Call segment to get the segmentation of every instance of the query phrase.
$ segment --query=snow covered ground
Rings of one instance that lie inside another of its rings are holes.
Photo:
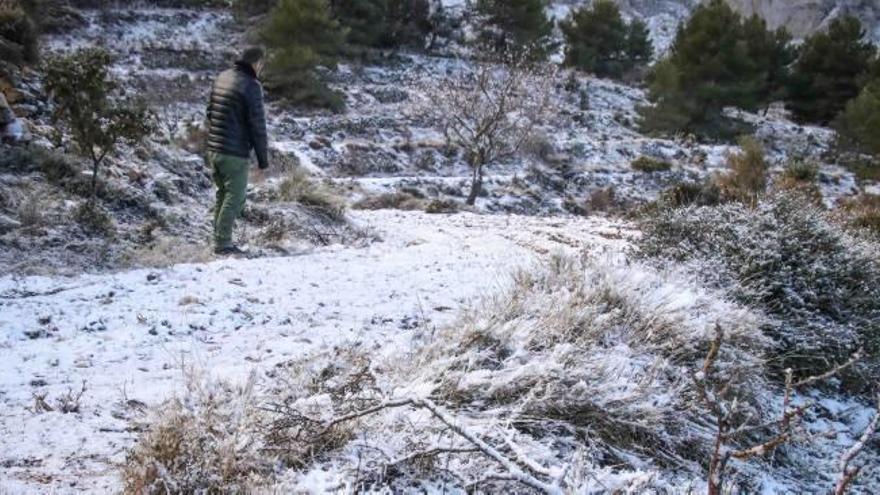
[[[595,217],[566,219],[464,214],[448,216],[409,212],[381,211],[355,213],[355,222],[374,228],[383,240],[366,248],[330,247],[289,258],[218,261],[206,264],[68,278],[5,276],[0,283],[0,493],[31,493],[106,492],[118,490],[117,464],[135,437],[128,422],[145,408],[181,390],[184,368],[193,366],[221,377],[241,378],[253,371],[261,374],[278,363],[341,344],[376,347],[413,345],[420,337],[449,322],[460,305],[505,286],[512,268],[528,266],[556,252],[618,251],[634,233],[630,226]],[[76,394],[85,387],[78,412],[65,414],[57,410],[57,399],[69,392]],[[38,413],[37,396],[56,411]]]
[[[351,212],[353,223],[376,232],[382,241],[363,246],[332,245],[289,257],[231,260],[74,277],[0,276],[0,495],[26,493],[117,492],[119,487],[118,466],[137,434],[131,424],[149,407],[182,390],[186,368],[237,379],[271,370],[279,363],[339,345],[406,350],[451,321],[461,307],[505,286],[513,269],[538,263],[556,252],[619,252],[637,232],[628,224],[597,217],[457,214],[450,216],[397,211]],[[339,68],[334,86],[344,92],[350,108],[346,114],[294,113],[281,104],[270,104],[273,148],[316,175],[364,193],[392,192],[408,185],[433,196],[453,196],[466,188],[468,172],[461,160],[441,156],[439,132],[408,113],[426,82],[468,62],[418,55],[403,55],[388,66]],[[576,110],[580,122],[552,129],[546,140],[569,169],[561,191],[534,184],[536,200],[524,206],[511,200],[524,193],[510,185],[534,167],[553,174],[552,166],[525,158],[490,170],[488,197],[478,200],[482,210],[561,214],[562,199],[585,200],[596,188],[615,187],[619,195],[649,199],[673,182],[705,176],[723,169],[729,147],[645,137],[635,129],[636,107],[645,103],[644,90],[579,74],[577,82],[590,95],[588,107]],[[166,123],[200,121],[211,77],[231,58],[236,37],[230,30],[231,15],[217,11],[137,8],[86,12],[87,28],[47,40],[53,52],[100,43],[119,55],[113,73],[144,94],[154,98]],[[776,169],[792,154],[804,153],[821,163],[834,136],[826,129],[797,126],[780,117],[743,116],[755,123]],[[828,464],[868,421],[870,409],[850,402],[835,402],[825,397],[822,412],[836,410],[810,423],[817,430],[847,431],[816,456]],[[136,164],[153,182],[188,166],[198,172],[199,156],[175,149],[166,160],[154,157]],[[657,1],[656,14],[646,19],[660,48],[668,44],[678,18],[677,2]],[[823,163],[820,176],[825,197],[831,200],[859,191],[850,172]],[[162,211],[204,223],[208,194],[181,191],[184,200],[162,205]],[[648,175],[631,169],[631,160],[644,154],[672,161],[672,171]],[[59,412],[59,399],[80,394],[78,412]],[[577,2],[556,2],[558,15]],[[853,420],[835,424],[838,409]],[[191,186],[191,176],[175,179]]]

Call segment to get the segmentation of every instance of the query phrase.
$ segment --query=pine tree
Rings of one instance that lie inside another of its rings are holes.
[[[715,137],[729,137],[742,131],[742,126],[723,117],[722,111],[728,105],[748,110],[754,110],[767,102],[778,79],[783,77],[784,71],[768,67],[784,57],[778,54],[756,57],[754,53],[761,46],[787,46],[784,32],[769,33],[763,23],[746,22],[722,0],[712,0],[697,7],[689,21],[680,27],[667,61],[657,66],[649,90],[649,98],[656,106],[642,109],[644,131],[650,132],[672,133],[681,131]]]
[[[867,84],[858,97],[846,104],[845,111],[840,114],[834,123],[842,142],[858,151],[880,156],[880,77]]]
[[[347,41],[352,45],[381,48],[396,48],[406,45],[421,47],[430,31],[431,25],[429,20],[431,12],[429,0],[331,0],[331,7],[334,15],[348,31]]]
[[[865,37],[865,32],[857,18],[848,16],[833,20],[827,31],[814,34],[803,43],[788,89],[789,94],[788,107],[797,119],[803,122],[829,123],[843,110],[847,102],[860,94],[863,77],[868,71],[876,49]]]
[[[572,13],[571,17],[560,25],[566,41],[565,64],[595,73],[601,77],[619,77],[634,67],[637,63],[648,61],[653,50],[645,24],[640,21],[634,21],[628,25],[624,22],[617,4],[610,0],[598,0],[591,8],[583,7]]]
[[[649,62],[654,52],[653,45],[647,25],[642,20],[634,19],[629,26],[627,36],[627,45],[626,52],[628,59],[632,64],[645,63]]]
[[[329,107],[339,111],[342,107],[342,99],[326,87],[316,75],[315,70],[318,66],[334,67],[346,33],[331,15],[327,0],[281,0],[271,13],[268,21],[261,34],[262,40],[269,49],[266,83],[280,94],[296,103]]]
[[[761,16],[754,15],[744,21],[743,28],[743,35],[748,48],[749,57],[754,61],[759,79],[759,86],[757,90],[757,97],[760,103],[765,104],[784,99],[786,95],[786,87],[789,83],[790,77],[790,65],[797,59],[797,50],[792,44],[792,36],[784,27],[773,31],[768,30],[766,22]]]
[[[547,4],[547,0],[478,0],[477,11],[484,19],[485,24],[480,33],[480,39],[485,48],[498,54],[515,55],[527,54],[534,59],[543,59],[552,48],[551,38],[553,23],[547,16],[545,11]]]

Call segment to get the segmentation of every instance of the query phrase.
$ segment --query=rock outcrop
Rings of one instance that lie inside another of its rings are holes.
[[[797,38],[802,38],[826,27],[831,20],[844,15],[853,15],[861,20],[871,38],[876,41],[880,42],[880,2],[874,0],[727,0],[731,5],[744,14],[749,15],[756,13],[766,19],[769,25],[775,28],[784,26]]]

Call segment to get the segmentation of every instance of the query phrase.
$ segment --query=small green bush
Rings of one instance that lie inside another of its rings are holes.
[[[809,161],[796,160],[787,164],[783,172],[783,177],[784,177],[793,181],[804,183],[814,183],[818,180],[819,168],[817,164]]]
[[[670,187],[661,194],[660,201],[665,207],[672,208],[676,208],[684,206],[714,206],[720,204],[722,201],[721,191],[716,182],[711,180],[697,182],[680,182]]]
[[[114,220],[105,209],[93,201],[85,201],[73,210],[73,219],[86,231],[108,237],[113,237],[116,229]]]
[[[670,170],[673,164],[668,161],[644,155],[642,155],[631,162],[631,167],[635,170],[650,173],[666,171]]]
[[[66,126],[81,155],[90,160],[92,165],[91,194],[93,200],[97,194],[99,171],[107,156],[112,155],[123,142],[133,145],[154,131],[154,122],[152,114],[142,102],[123,99],[118,84],[110,78],[111,54],[99,48],[89,48],[52,58],[46,67],[45,86],[56,102],[55,121]]]

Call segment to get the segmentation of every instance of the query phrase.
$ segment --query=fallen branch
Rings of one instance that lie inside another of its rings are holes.
[[[501,465],[508,472],[501,476],[505,479],[518,482],[547,494],[561,495],[561,490],[556,486],[538,479],[535,475],[525,472],[513,461],[509,459],[476,435],[457,422],[456,419],[429,399],[417,398],[404,398],[386,401],[369,408],[333,418],[323,423],[323,428],[318,438],[340,424],[373,414],[386,409],[405,407],[406,406],[428,410],[432,415],[443,423],[452,431],[474,445],[473,451],[478,451]],[[535,474],[545,475],[546,470],[542,468]],[[536,464],[532,462],[525,466],[531,470],[530,464]],[[414,455],[425,455],[424,451]],[[399,462],[406,461],[406,457]],[[452,449],[444,449],[448,452]]]

